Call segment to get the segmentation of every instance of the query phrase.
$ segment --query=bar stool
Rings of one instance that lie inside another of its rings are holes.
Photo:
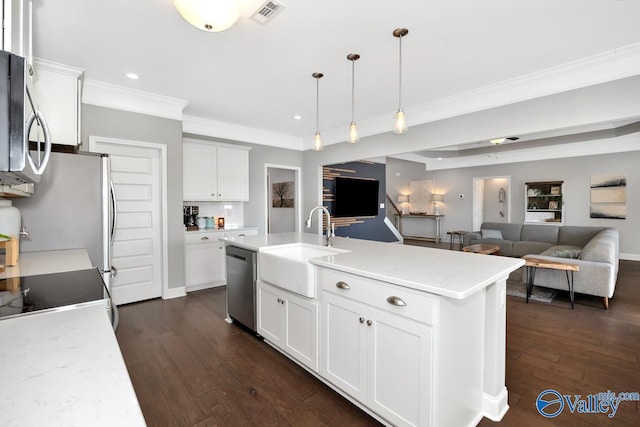
[[[459,250],[462,250],[463,242],[464,235],[467,234],[467,231],[457,230],[453,231],[447,231],[447,234],[450,235],[450,250],[453,250],[456,240],[458,241],[459,245]]]

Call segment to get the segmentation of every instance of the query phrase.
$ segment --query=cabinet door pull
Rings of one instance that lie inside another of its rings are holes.
[[[360,316],[359,321],[361,324],[364,323],[365,320],[362,316],[361,318]]]
[[[393,305],[400,306],[405,306],[407,305],[404,300],[403,300],[399,297],[395,296],[391,296],[386,299],[386,301],[389,303]]]
[[[373,320],[367,320],[367,325],[370,326],[371,326],[373,322],[371,321]]]
[[[350,287],[347,283],[343,281],[340,281],[336,283],[336,286],[337,288],[346,290],[350,289]]]
[[[206,236],[204,236],[200,238],[202,239],[200,240],[207,240],[210,238]]]

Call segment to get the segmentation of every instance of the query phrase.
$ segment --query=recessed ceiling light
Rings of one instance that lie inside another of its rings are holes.
[[[139,79],[139,76],[137,74],[133,73],[132,74],[131,72],[126,74],[126,77],[130,79],[135,80]]]
[[[293,116],[293,119],[297,120],[301,120],[302,118],[302,116],[297,114]]]
[[[443,158],[442,157],[438,157],[437,160],[443,160]]]
[[[504,142],[506,138],[502,137],[499,138],[491,139],[490,142],[495,145],[498,145]]]

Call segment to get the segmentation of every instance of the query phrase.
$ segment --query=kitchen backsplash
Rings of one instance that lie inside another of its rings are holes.
[[[244,202],[184,202],[182,206],[199,206],[199,217],[224,217],[225,221],[225,227],[239,227],[244,225]]]

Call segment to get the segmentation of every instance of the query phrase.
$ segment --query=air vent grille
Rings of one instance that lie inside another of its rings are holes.
[[[251,15],[251,19],[261,24],[266,24],[270,21],[285,8],[285,5],[269,0],[263,4]]]

